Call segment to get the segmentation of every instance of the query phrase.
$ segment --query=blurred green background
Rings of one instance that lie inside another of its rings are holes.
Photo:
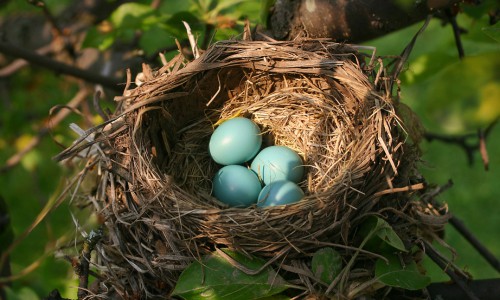
[[[485,128],[500,115],[500,25],[490,26],[484,10],[467,8],[458,16],[458,23],[468,31],[462,37],[466,58],[459,60],[451,28],[442,24],[440,20],[433,20],[418,39],[401,78],[402,101],[413,109],[429,132],[453,135],[472,133]],[[157,49],[173,44],[175,38],[185,39],[185,31],[179,20],[188,20],[196,35],[202,37],[205,31],[214,29],[212,41],[232,37],[240,32],[246,16],[255,24],[260,22],[261,1],[218,1],[219,5],[209,5],[211,1],[191,1],[162,1],[159,7],[152,12],[149,1],[138,1],[135,7],[121,7],[107,19],[116,30],[104,34],[97,26],[91,27],[82,47],[95,47],[106,51],[114,42],[132,39],[134,31],[139,28],[145,32],[135,47],[143,54],[151,54]],[[485,172],[479,153],[475,153],[473,165],[469,165],[465,153],[459,146],[438,142],[422,142],[423,162],[421,170],[428,182],[443,185],[450,179],[454,182],[453,187],[440,196],[439,200],[448,205],[451,212],[463,220],[473,232],[496,256],[500,258],[500,240],[497,235],[500,224],[500,156],[500,125],[493,129],[487,140],[491,169]],[[83,127],[99,122],[98,118],[83,121],[79,115],[72,114],[42,139],[41,143],[26,155],[16,167],[0,172],[0,193],[7,202],[13,233],[18,236],[29,227],[44,206],[54,199],[73,170],[61,167],[51,159],[62,149],[56,142],[68,145],[77,136],[68,129],[69,122],[77,122]],[[10,157],[27,146],[38,133],[48,118],[50,107],[67,103],[78,90],[77,84],[42,68],[30,66],[22,69],[8,78],[0,78],[2,91],[0,98],[0,169]],[[9,299],[39,299],[54,289],[59,289],[64,297],[75,298],[78,283],[68,263],[61,258],[55,258],[53,251],[59,246],[67,244],[69,238],[75,231],[67,202],[58,207],[12,251],[10,259],[13,275],[18,274],[35,262],[36,268],[15,281],[9,291]],[[452,227],[448,225],[445,240],[457,250],[457,264],[478,279],[500,277]],[[421,25],[421,23],[364,44],[377,47],[377,55],[399,55]],[[41,14],[41,10],[23,1],[11,1],[0,9],[2,20],[9,17]],[[55,1],[44,1],[54,14],[62,11],[71,1]],[[446,276],[431,263],[426,262],[434,281],[448,280]],[[0,249],[4,251],[10,242],[7,236],[0,235]],[[135,14],[134,22],[122,17],[124,13],[132,10]]]

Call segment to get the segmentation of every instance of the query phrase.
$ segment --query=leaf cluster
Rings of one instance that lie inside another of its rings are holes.
[[[186,268],[179,278],[173,294],[187,300],[206,299],[258,299],[278,295],[284,299],[297,294],[287,290],[296,288],[276,272],[275,268],[267,265],[265,260],[225,249],[204,256],[200,261],[196,261]],[[408,259],[403,260],[403,256],[409,252],[401,239],[388,222],[376,216],[371,216],[366,218],[360,227],[358,234],[362,240],[359,247],[378,254],[382,257],[377,259],[374,266],[373,278],[364,284],[364,289],[374,285],[378,289],[384,286],[394,287],[409,290],[420,290],[431,283],[431,278],[421,273],[417,264],[410,255]],[[343,257],[340,252],[331,247],[324,247],[315,252],[309,263],[313,275],[326,286],[332,284],[342,273],[346,272],[355,260],[356,254],[352,257]],[[348,264],[343,263],[350,260]]]
[[[121,5],[104,21],[88,31],[83,47],[94,47],[103,51],[118,43],[136,44],[136,48],[148,55],[155,53],[173,44],[175,39],[181,39],[186,36],[186,29],[182,22],[187,22],[193,31],[201,35],[206,39],[216,40],[229,38],[238,35],[241,31],[245,20],[249,19],[254,23],[258,20],[254,17],[258,12],[260,7],[258,2],[235,0],[224,0],[220,1],[208,0],[190,0],[188,1],[163,1],[159,7],[153,7],[147,3],[126,3]]]

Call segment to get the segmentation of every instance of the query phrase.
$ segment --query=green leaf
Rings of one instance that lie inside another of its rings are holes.
[[[118,7],[112,14],[110,18],[111,22],[115,28],[121,28],[123,27],[135,29],[143,29],[142,26],[145,18],[155,15],[155,10],[149,5],[137,3],[125,3]]]
[[[500,23],[496,23],[498,24],[492,25],[493,26],[483,28],[482,31],[487,35],[498,42],[500,42]]]
[[[381,282],[389,286],[402,288],[408,290],[418,290],[424,288],[431,283],[431,278],[420,273],[415,262],[413,261],[407,263],[403,266],[400,261],[399,256],[392,254],[391,255],[385,255],[389,262],[387,263],[381,259],[377,260],[375,267],[375,277]]]
[[[372,244],[373,246],[377,243],[371,239],[373,239],[375,236],[386,244],[392,246],[392,247],[402,251],[407,251],[405,247],[403,242],[391,226],[391,225],[384,220],[378,217],[374,216],[370,216],[361,226],[360,232],[364,236],[367,241],[372,240]]]
[[[174,38],[170,37],[169,33],[161,28],[157,27],[152,27],[151,29],[144,32],[139,42],[139,45],[142,50],[149,55],[160,49],[164,48],[165,46],[174,44]]]
[[[116,37],[116,32],[110,33],[102,33],[95,27],[91,27],[87,32],[84,40],[82,44],[82,48],[96,48],[102,51],[107,49],[112,46],[115,41]]]
[[[415,102],[416,109],[420,110],[420,117],[429,131],[438,131],[445,134],[459,134],[480,128],[485,128],[500,115],[499,97],[500,93],[500,86],[498,82],[498,71],[500,67],[500,57],[498,53],[499,43],[495,43],[497,50],[490,53],[484,53],[472,56],[467,56],[463,59],[450,64],[436,73],[425,81],[406,88],[406,94],[420,100]],[[456,86],[458,81],[461,86]]]
[[[187,300],[206,299],[228,299],[235,300],[254,299],[266,297],[278,294],[288,288],[287,282],[271,268],[265,268],[259,273],[255,275],[249,275],[238,269],[224,256],[228,256],[244,267],[251,270],[259,270],[265,265],[265,261],[255,257],[249,258],[239,253],[228,250],[222,250],[225,255],[215,252],[203,257],[201,261],[197,261],[193,263],[184,270],[180,276],[173,292],[173,296],[179,296]]]
[[[260,15],[260,22],[265,26],[267,26],[267,21],[271,8],[275,4],[276,0],[261,0]]]
[[[190,9],[193,5],[192,1],[162,1],[161,0],[159,8],[158,6],[158,11],[163,14],[174,14],[180,12],[189,11]]]
[[[85,38],[82,44],[82,48],[98,48],[100,44],[101,44],[103,40],[105,35],[100,33],[95,26],[93,26],[88,29],[86,33]]]
[[[337,251],[330,247],[325,247],[315,252],[312,259],[312,270],[314,275],[321,280],[326,283],[331,283],[338,275],[342,269],[342,259],[341,255]]]
[[[489,12],[491,12],[498,8],[498,0],[482,0],[480,4],[482,5],[465,5],[461,6],[461,8],[465,14],[477,20],[485,16],[488,16]]]
[[[187,22],[190,26],[193,31],[200,31],[203,27],[201,22],[196,16],[189,12],[181,12],[173,14],[165,23],[165,26],[167,30],[173,34],[177,38],[186,36],[186,30],[183,24],[183,21]]]
[[[245,0],[225,0],[218,2],[216,6],[211,12],[214,15],[219,15],[223,10],[228,9],[237,5],[241,3],[245,2]]]
[[[28,287],[23,287],[18,290],[12,290],[11,288],[7,286],[5,286],[1,287],[5,290],[6,294],[6,299],[13,300],[38,300],[40,299],[33,289]]]

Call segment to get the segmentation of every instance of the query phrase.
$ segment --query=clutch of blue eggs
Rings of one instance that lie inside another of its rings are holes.
[[[261,207],[275,206],[296,203],[304,197],[304,193],[298,185],[304,174],[304,167],[301,157],[293,150],[285,146],[269,146],[261,150],[262,144],[262,134],[258,125],[248,118],[236,117],[225,121],[217,127],[210,138],[209,147],[210,155],[214,161],[223,166],[214,176],[212,194],[220,201],[232,207],[248,207],[254,205]]]

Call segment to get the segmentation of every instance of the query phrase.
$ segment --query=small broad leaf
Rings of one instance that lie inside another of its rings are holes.
[[[143,33],[140,39],[139,44],[140,48],[147,54],[150,55],[156,51],[161,50],[162,47],[173,44],[174,38],[170,36],[169,32],[165,31],[165,30],[157,26],[155,26],[148,30]]]
[[[271,268],[265,268],[257,274],[253,275],[248,274],[235,267],[225,256],[229,256],[230,258],[246,268],[253,271],[261,269],[265,265],[265,261],[255,257],[249,258],[239,253],[228,250],[222,250],[223,254],[215,252],[203,257],[201,261],[196,261],[186,268],[180,276],[173,292],[173,296],[179,296],[187,300],[208,299],[225,299],[238,300],[263,298],[278,294],[288,288],[287,282]]]
[[[342,257],[337,251],[330,247],[325,247],[315,252],[312,259],[312,270],[314,275],[325,283],[331,283],[338,275],[342,269]]]
[[[115,28],[124,28],[141,29],[145,18],[152,16],[156,13],[154,9],[149,5],[137,3],[126,3],[119,6],[112,14],[110,18],[111,22]]]
[[[375,277],[381,282],[389,286],[402,288],[408,290],[418,290],[424,288],[431,283],[431,278],[419,272],[416,264],[413,260],[409,263],[402,265],[398,256],[393,254],[385,255],[389,262],[387,263],[381,259],[377,260],[375,267]]]
[[[86,33],[85,38],[82,44],[82,48],[98,48],[101,44],[103,42],[105,35],[99,32],[95,26],[93,26],[88,29]]]
[[[407,251],[402,240],[397,234],[388,222],[378,217],[374,216],[370,216],[363,224],[360,230],[365,238],[365,239],[370,240],[375,237],[376,237],[385,243],[399,250],[403,251]],[[371,245],[377,244],[372,241]]]

